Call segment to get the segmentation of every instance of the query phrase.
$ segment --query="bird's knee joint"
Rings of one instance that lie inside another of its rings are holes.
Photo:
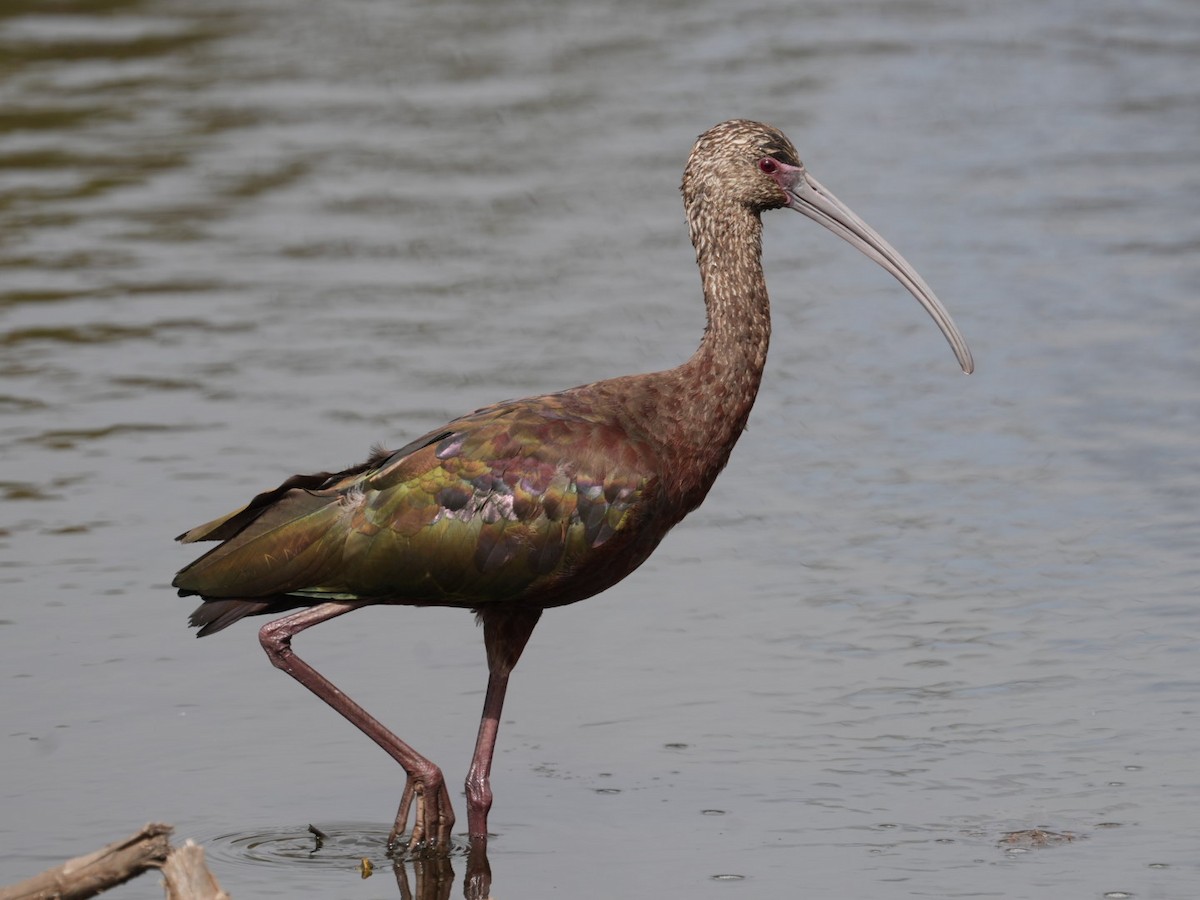
[[[262,647],[273,660],[282,657],[291,652],[291,634],[282,628],[278,627],[278,622],[270,622],[259,629],[259,640]]]
[[[472,811],[487,813],[491,809],[493,802],[493,793],[487,779],[476,776],[472,773],[466,780],[465,791],[468,806]]]
[[[426,761],[426,765],[415,768],[408,774],[412,779],[418,792],[422,794],[436,793],[441,790],[444,784],[444,777],[442,771],[436,764]]]

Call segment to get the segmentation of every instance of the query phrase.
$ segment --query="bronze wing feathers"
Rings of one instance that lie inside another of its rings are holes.
[[[602,565],[609,553],[637,539],[637,523],[659,492],[652,447],[611,422],[549,402],[537,406],[500,404],[461,418],[391,453],[376,452],[367,462],[340,473],[295,476],[233,513],[184,533],[180,541],[221,540],[221,544],[179,572],[174,582],[181,594],[248,602],[245,614],[334,599],[477,607],[535,596],[553,602],[555,585],[570,575]]]

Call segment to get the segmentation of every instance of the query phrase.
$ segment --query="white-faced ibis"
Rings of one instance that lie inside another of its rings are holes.
[[[207,636],[246,616],[299,610],[262,626],[259,639],[274,665],[288,673],[370,737],[402,766],[407,777],[389,845],[404,831],[415,800],[410,847],[447,848],[455,819],[442,772],[295,655],[290,642],[301,630],[374,603],[472,609],[483,626],[489,677],[478,739],[466,783],[469,834],[473,843],[486,841],[493,750],[508,678],[544,609],[581,601],[616,584],[645,561],[669,530],[702,502],[746,425],[763,373],[770,328],[768,297],[761,266],[761,212],[785,207],[807,215],[849,242],[897,277],[937,322],[966,373],[973,369],[970,352],[942,304],[903,257],[805,170],[790,140],[773,126],[733,119],[700,135],[686,165],[681,188],[707,309],[707,327],[696,353],[676,369],[606,380],[551,394],[492,405],[438,427],[395,451],[376,451],[367,461],[343,472],[293,476],[240,509],[179,536],[185,542],[216,540],[222,543],[180,571],[173,582],[181,594],[204,598],[189,620]]]

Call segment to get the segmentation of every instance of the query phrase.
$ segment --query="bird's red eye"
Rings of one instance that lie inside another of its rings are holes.
[[[763,174],[774,175],[779,171],[779,163],[774,159],[770,157],[764,157],[758,161],[758,167]]]

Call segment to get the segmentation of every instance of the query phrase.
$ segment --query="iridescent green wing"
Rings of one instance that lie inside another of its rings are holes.
[[[221,539],[225,542],[178,574],[176,587],[209,598],[296,595],[318,599],[381,599],[476,606],[495,601],[548,596],[562,579],[588,568],[631,540],[658,493],[651,447],[609,421],[565,408],[553,397],[541,403],[501,405],[464,417],[388,456],[379,455],[348,472],[294,478],[227,517],[187,533],[184,539]]]

